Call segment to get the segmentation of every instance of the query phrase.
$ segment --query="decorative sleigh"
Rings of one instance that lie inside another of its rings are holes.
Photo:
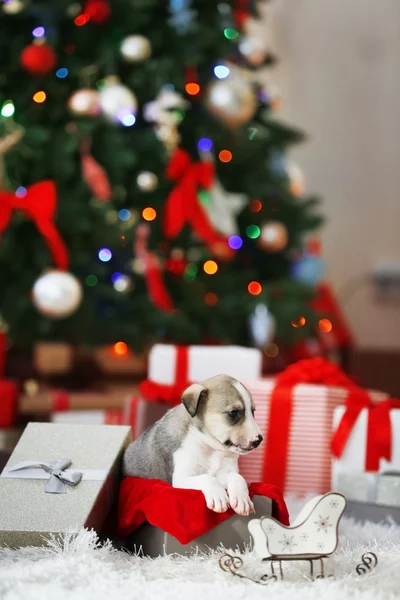
[[[274,569],[277,563],[279,568],[279,577],[283,579],[283,563],[290,561],[307,561],[310,566],[310,577],[314,579],[314,563],[319,562],[319,573],[315,578],[325,578],[324,560],[336,550],[338,543],[338,526],[346,506],[346,498],[340,493],[329,493],[322,496],[315,497],[308,502],[290,527],[286,527],[271,517],[263,517],[259,519],[252,519],[247,526],[252,537],[254,552],[263,563],[270,563],[270,573],[266,573],[257,579],[249,576],[242,571],[244,563],[241,557],[227,554],[221,558],[220,565],[222,569],[240,577],[264,584],[279,579]],[[357,567],[358,574],[365,572],[377,564],[376,555],[369,553],[362,556],[362,564]]]

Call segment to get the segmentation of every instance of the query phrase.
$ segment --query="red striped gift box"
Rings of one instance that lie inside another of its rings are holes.
[[[259,448],[239,459],[240,471],[248,482],[259,482],[274,483],[283,488],[285,492],[300,495],[307,495],[312,493],[321,494],[329,491],[331,480],[331,464],[332,460],[331,445],[333,412],[336,407],[344,404],[349,394],[348,389],[323,385],[303,384],[288,386],[282,390],[287,398],[276,396],[274,402],[279,403],[275,408],[274,423],[271,422],[271,399],[276,387],[276,379],[259,379],[246,385],[253,397],[256,409],[255,418],[264,435],[264,442]],[[279,445],[284,443],[286,437],[287,442],[285,451],[285,463],[280,474],[280,481],[271,481],[267,480],[269,463],[281,460],[283,448]],[[287,426],[288,430],[276,438],[275,448],[267,444],[271,426],[277,429]],[[377,392],[368,392],[372,402],[376,403],[386,398],[385,394]],[[285,404],[289,393],[291,397],[289,419]]]

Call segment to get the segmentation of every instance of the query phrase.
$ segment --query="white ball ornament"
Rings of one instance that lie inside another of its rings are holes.
[[[137,179],[137,184],[139,189],[143,192],[150,192],[154,191],[157,187],[158,183],[158,178],[156,174],[152,172],[148,171],[143,171],[138,174]]]
[[[113,78],[99,93],[100,105],[103,113],[110,121],[117,122],[122,122],[127,115],[135,115],[137,111],[138,105],[136,97],[133,92]]]
[[[232,76],[222,80],[215,81],[209,86],[206,100],[206,104],[210,112],[220,119],[229,126],[234,127],[240,126],[250,120],[254,115],[257,105],[257,99],[251,83],[236,76]]]
[[[89,116],[94,116],[100,113],[101,109],[99,99],[99,95],[97,91],[92,89],[80,89],[73,93],[68,100],[68,107],[71,112],[76,115]]]
[[[150,42],[145,36],[139,35],[130,35],[123,40],[120,49],[121,54],[124,60],[131,63],[140,62],[147,60],[151,55],[152,50]]]
[[[36,280],[32,290],[33,298],[33,302],[36,308],[41,314],[54,319],[63,319],[73,314],[78,307],[82,299],[82,288],[80,283],[76,277],[68,272],[53,270],[43,275]]]

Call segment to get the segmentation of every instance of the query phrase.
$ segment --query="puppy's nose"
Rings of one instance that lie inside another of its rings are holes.
[[[263,437],[262,435],[258,435],[256,439],[252,441],[252,446],[253,448],[257,448],[261,443],[263,441]]]

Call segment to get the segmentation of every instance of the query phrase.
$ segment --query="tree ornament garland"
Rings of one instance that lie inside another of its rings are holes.
[[[99,101],[103,113],[110,121],[123,123],[125,118],[129,115],[135,115],[137,111],[138,105],[136,97],[130,89],[119,82],[118,78],[114,77],[109,77],[106,85],[99,93]]]
[[[26,47],[21,53],[20,60],[22,68],[31,75],[36,76],[45,76],[53,71],[57,63],[57,56],[53,48],[45,44],[39,44],[33,43]]]
[[[258,238],[258,243],[261,248],[269,252],[277,252],[281,251],[286,247],[288,240],[288,233],[285,225],[277,221],[270,221],[263,224],[262,223],[260,236]]]
[[[83,88],[72,93],[68,101],[68,109],[74,114],[78,116],[95,116],[101,113],[101,109],[99,95],[96,90]]]
[[[83,13],[89,17],[89,21],[97,25],[102,25],[106,23],[110,18],[111,14],[111,10],[110,5],[106,0],[89,0],[84,4]]]
[[[244,124],[252,118],[255,112],[257,105],[257,100],[251,83],[236,76],[229,76],[227,79],[219,80],[212,83],[207,90],[206,105],[209,111],[227,125],[231,127],[237,127]]]
[[[76,277],[68,272],[56,270],[52,270],[37,279],[33,287],[32,294],[33,302],[37,310],[45,316],[55,319],[61,319],[70,316],[78,307],[82,299],[82,288],[80,283]]]
[[[140,35],[130,35],[123,39],[120,49],[121,55],[126,62],[133,63],[141,62],[147,60],[151,55],[152,50],[150,42],[148,38],[144,36]]]

